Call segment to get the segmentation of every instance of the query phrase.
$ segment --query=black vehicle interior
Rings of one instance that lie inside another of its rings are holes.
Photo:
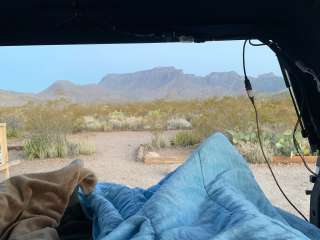
[[[320,55],[320,33],[319,29],[320,15],[320,1],[316,0],[305,1],[293,0],[276,1],[230,0],[170,1],[166,0],[160,1],[127,1],[111,0],[107,1],[97,0],[58,0],[42,1],[38,0],[24,1],[11,0],[2,2],[0,18],[0,46],[32,45],[122,43],[182,42],[187,41],[198,42],[228,40],[239,40],[258,39],[272,49],[278,58],[286,85],[290,89],[302,130],[303,137],[308,138],[312,150],[316,152],[320,150],[320,65],[318,59]],[[320,228],[320,181],[317,170],[310,180],[315,184],[311,193],[310,208],[310,221]],[[320,166],[320,158],[316,164]]]

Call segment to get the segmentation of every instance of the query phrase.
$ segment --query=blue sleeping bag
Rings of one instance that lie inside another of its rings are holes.
[[[211,239],[219,240],[258,239],[320,239],[320,230],[296,216],[274,207],[268,200],[257,184],[246,162],[224,135],[217,133],[212,136],[196,149],[185,163],[167,176],[158,184],[148,189],[131,188],[121,185],[109,183],[99,183],[94,192],[87,196],[79,191],[80,201],[86,213],[93,221],[93,238],[101,240],[124,240],[131,239],[148,240],[161,239],[165,240],[200,239],[206,240]]]

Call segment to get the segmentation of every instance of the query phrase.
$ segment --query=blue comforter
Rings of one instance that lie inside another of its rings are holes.
[[[183,165],[163,179],[160,183],[146,190],[138,188],[133,189],[122,185],[107,183],[99,183],[93,193],[87,196],[79,192],[81,201],[86,213],[93,221],[93,239],[114,239],[118,240],[137,239],[145,240],[162,239],[168,240],[173,239],[179,240],[184,239],[213,239],[217,240],[224,239],[269,239],[320,239],[320,231],[312,225],[292,215],[273,206],[265,196],[257,184],[245,160],[222,134],[215,134],[206,140],[189,158]]]

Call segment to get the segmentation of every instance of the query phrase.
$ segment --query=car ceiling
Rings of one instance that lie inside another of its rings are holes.
[[[197,42],[212,40],[225,40],[232,39],[257,38],[261,37],[270,38],[275,35],[282,35],[288,30],[287,26],[305,15],[314,8],[315,1],[283,0],[262,0],[258,1],[248,0],[223,0],[173,1],[166,0],[156,1],[138,0],[134,1],[116,0],[49,0],[45,1],[35,0],[23,1],[11,0],[1,2],[0,26],[1,32],[0,45],[10,45],[88,43],[124,43],[147,42],[165,42],[185,40],[193,40]]]

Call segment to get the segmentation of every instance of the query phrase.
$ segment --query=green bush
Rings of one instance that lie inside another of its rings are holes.
[[[80,149],[79,144],[71,142],[69,142],[67,143],[68,149],[68,156],[71,157],[75,157],[79,155],[80,155]]]
[[[145,117],[145,124],[147,125],[146,129],[150,128],[152,130],[163,130],[166,128],[167,122],[167,114],[163,112],[159,109],[155,110],[149,111]]]
[[[283,131],[277,132],[273,130],[267,129],[262,129],[261,134],[262,142],[264,148],[268,150],[270,157],[278,155],[279,156],[286,156],[297,155],[297,152],[293,143],[292,136],[292,131],[290,130]],[[242,150],[248,148],[252,149],[253,153],[256,148],[259,152],[261,151],[259,146],[257,137],[255,129],[250,129],[246,132],[238,131],[228,131],[232,136],[232,142]],[[307,140],[302,138],[301,134],[297,132],[296,137],[300,145],[301,151],[304,155],[309,155],[311,154],[309,145]],[[246,154],[244,155],[249,155],[249,151],[245,150]],[[258,162],[258,160],[254,160],[254,162]]]
[[[42,104],[32,105],[27,108],[24,115],[26,119],[26,130],[32,135],[36,135],[53,136],[60,135],[64,136],[67,134],[72,132],[73,125],[74,119],[71,112],[68,112],[65,106],[63,104],[65,103],[53,102],[47,102],[49,103]]]
[[[28,159],[33,159],[40,158],[38,159],[51,158],[63,158],[67,156],[69,151],[69,144],[65,137],[59,136],[37,135],[35,135],[26,141],[24,145],[24,151]]]
[[[275,135],[275,144],[274,142],[275,148],[275,155],[282,155],[284,156],[297,155],[298,153],[293,143],[292,135],[292,131],[288,130],[287,131]],[[301,133],[297,133],[296,136],[299,146],[303,155],[312,155],[311,151],[310,146],[307,140],[302,137]]]
[[[254,113],[249,101],[246,97],[223,97],[204,100],[176,101],[165,101],[161,100],[148,102],[140,102],[121,104],[114,103],[110,104],[101,103],[83,104],[71,103],[61,99],[44,103],[29,103],[23,106],[17,107],[0,107],[0,121],[8,122],[8,130],[12,125],[14,130],[9,132],[8,136],[15,136],[25,132],[32,132],[37,131],[36,125],[40,122],[40,128],[43,129],[42,123],[59,130],[71,132],[88,131],[111,131],[116,129],[121,130],[166,129],[189,128],[189,124],[183,123],[169,122],[173,119],[185,119],[190,123],[195,133],[199,138],[204,139],[213,132],[227,129],[248,132],[248,128],[254,126]],[[285,130],[294,126],[296,119],[296,115],[289,98],[283,97],[281,98],[265,98],[261,100],[257,99],[257,108],[259,109],[261,124],[268,127],[273,128],[276,132]],[[6,118],[10,118],[14,117],[13,121]]]
[[[9,113],[11,114],[7,114],[1,117],[0,118],[0,122],[2,122],[6,123],[7,127],[7,137],[10,138],[16,138],[20,136],[21,136],[23,127],[23,122],[19,113]]]
[[[190,147],[195,145],[199,143],[200,143],[200,139],[191,131],[192,132],[181,132],[177,133],[173,139],[171,139],[171,144],[172,146],[181,147]]]
[[[11,127],[7,128],[7,137],[10,138],[16,138],[20,136],[21,136],[21,131],[19,129],[15,128],[9,128]]]
[[[236,145],[239,151],[245,158],[249,163],[257,164],[258,163],[265,163],[265,161],[261,151],[260,146],[257,142],[241,142]],[[269,162],[273,161],[272,160],[272,156],[274,155],[274,151],[270,145],[266,144],[264,144],[264,151]]]
[[[56,136],[36,135],[38,136],[33,136],[25,142],[24,147],[24,151],[28,159],[32,160],[33,159],[57,158],[74,157],[78,155],[93,155],[96,151],[95,146],[86,142],[76,143],[69,142],[65,137],[60,136]]]
[[[167,145],[165,139],[163,137],[163,131],[159,130],[153,130],[152,133],[152,138],[150,148],[155,149],[165,148]]]
[[[87,142],[82,142],[78,144],[77,145],[79,154],[82,155],[91,155],[95,153],[96,151],[95,145],[92,144]]]
[[[49,102],[47,103],[34,106],[32,105],[26,113],[27,119],[26,123],[26,127],[29,133],[25,142],[24,147],[24,151],[28,159],[33,159],[38,158],[42,159],[47,158],[62,158],[67,157],[69,153],[69,149],[71,145],[67,140],[67,134],[72,132],[72,119],[69,114],[65,112],[64,106],[62,105],[58,107],[52,105],[53,103]]]

